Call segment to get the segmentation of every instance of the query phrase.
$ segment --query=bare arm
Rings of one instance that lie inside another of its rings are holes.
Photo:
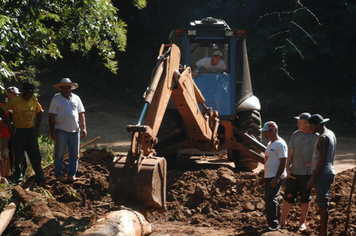
[[[81,136],[83,139],[86,138],[87,134],[86,127],[86,123],[85,114],[83,113],[79,113],[79,122],[81,127],[81,131],[82,135]]]
[[[276,176],[272,179],[271,184],[272,187],[276,187],[278,184],[280,177],[282,174],[284,170],[286,163],[286,159],[288,158],[279,158],[280,162]]]
[[[289,149],[288,151],[288,155],[286,163],[287,178],[289,178],[291,173],[291,167],[293,160],[294,155],[294,151],[293,149]]]
[[[40,128],[40,126],[42,119],[42,111],[41,111],[37,113],[36,114],[36,119],[35,132],[35,136],[38,137]]]
[[[51,114],[50,112],[49,117],[49,124],[50,132],[50,136],[53,141],[56,141],[57,140],[57,136],[55,130],[55,120],[56,114]]]

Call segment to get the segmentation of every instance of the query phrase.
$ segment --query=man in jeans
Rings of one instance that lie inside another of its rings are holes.
[[[279,217],[280,219],[279,200],[279,196],[282,185],[286,177],[286,170],[285,166],[287,157],[287,144],[282,138],[278,136],[278,127],[276,123],[272,121],[266,122],[261,130],[266,138],[270,141],[267,146],[265,153],[264,176],[259,182],[265,184],[265,201],[267,216],[267,221],[269,226],[268,230],[272,231],[276,230],[280,228]]]
[[[335,174],[334,163],[337,141],[334,133],[330,130],[325,127],[325,123],[330,119],[326,118],[325,119],[319,114],[313,114],[308,120],[311,129],[314,133],[318,132],[319,136],[315,145],[312,162],[312,175],[307,183],[307,187],[310,191],[314,187],[316,194],[316,202],[319,207],[320,221],[321,226],[320,229],[320,236],[324,236],[328,235],[327,229],[328,227],[328,219],[329,215],[328,211],[330,191],[331,184],[335,181]]]
[[[54,152],[55,162],[55,173],[56,179],[62,182],[68,181],[72,182],[78,179],[75,177],[78,167],[78,163],[80,143],[80,132],[83,139],[87,136],[85,116],[84,114],[85,110],[80,97],[72,93],[71,91],[79,87],[77,83],[72,83],[69,78],[63,78],[60,83],[55,84],[54,87],[60,90],[61,92],[54,95],[49,108],[49,122],[51,137],[55,142],[55,148]],[[68,146],[69,158],[68,157],[67,179],[64,175],[62,169],[63,157],[65,153],[66,146]]]

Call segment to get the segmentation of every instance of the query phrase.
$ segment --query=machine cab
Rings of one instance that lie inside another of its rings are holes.
[[[227,25],[225,21],[216,19],[211,17],[207,17],[190,23],[190,28],[186,29],[174,29],[170,34],[169,39],[170,43],[176,44],[181,50],[181,60],[180,64],[187,67],[203,58],[211,58],[214,52],[218,50],[222,53],[222,59],[227,66],[227,73],[210,73],[201,68],[197,68],[199,72],[199,77],[193,79],[201,91],[206,100],[206,105],[218,111],[221,118],[230,119],[234,119],[236,112],[247,109],[256,110],[260,110],[260,105],[258,99],[253,96],[249,70],[245,38],[246,40],[246,34],[245,30],[233,30]]]

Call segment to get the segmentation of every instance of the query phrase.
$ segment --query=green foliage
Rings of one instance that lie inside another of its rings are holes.
[[[76,189],[72,189],[72,195],[74,198],[78,198],[77,191]]]
[[[5,184],[4,183],[0,183],[0,212],[11,202],[12,196],[12,188],[15,186],[11,185]]]
[[[142,10],[142,9],[146,8],[147,4],[146,0],[134,0],[133,3],[134,1],[134,6],[137,7],[137,8]]]
[[[38,136],[38,141],[40,152],[42,159],[42,166],[46,167],[47,166],[54,162],[54,155],[53,157],[54,149],[54,142],[48,137],[43,136],[41,133],[39,137]]]
[[[118,9],[113,6],[111,0],[54,0],[32,1],[19,1],[1,0],[0,5],[0,81],[15,79],[15,74],[12,72],[21,68],[28,68],[36,63],[50,59],[54,59],[63,58],[63,55],[69,50],[81,52],[84,57],[93,49],[101,58],[105,66],[115,73],[118,69],[118,65],[115,56],[117,51],[125,51],[126,45],[127,24],[117,17]],[[135,0],[134,5],[142,10],[146,5],[146,0]],[[23,76],[20,80],[24,80]]]

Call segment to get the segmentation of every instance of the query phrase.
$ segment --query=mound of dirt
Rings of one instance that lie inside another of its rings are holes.
[[[154,232],[150,235],[216,235],[211,230],[226,232],[218,235],[270,235],[265,233],[266,227],[264,195],[263,187],[257,184],[259,174],[251,173],[235,172],[227,167],[221,167],[217,169],[204,169],[196,171],[189,171],[169,170],[167,178],[167,211],[163,213],[151,212],[146,215],[147,219],[152,225]],[[88,149],[81,157],[77,174],[78,181],[71,183],[61,183],[55,180],[53,173],[53,164],[45,169],[45,174],[48,178],[49,194],[40,187],[33,190],[40,193],[46,198],[47,205],[61,227],[61,235],[79,235],[95,222],[102,214],[118,209],[112,202],[108,191],[109,181],[109,171],[112,166],[113,154],[105,149]],[[355,168],[337,174],[336,180],[332,187],[329,224],[330,235],[339,235],[344,232],[351,186],[355,172]],[[41,226],[34,223],[28,210],[28,206],[22,206],[3,235],[39,235],[38,230]],[[289,224],[282,230],[277,235],[297,235],[298,223],[300,211],[298,204],[292,207],[288,218]],[[314,198],[307,219],[308,230],[304,235],[317,235],[319,228],[319,218]],[[354,223],[356,219],[356,206],[351,205],[349,230],[348,235],[353,235],[356,227]],[[355,196],[351,201],[355,203]]]
[[[213,170],[209,169],[197,171],[188,171],[184,172],[172,171],[169,173],[167,190],[168,210],[163,214],[159,214],[155,213],[149,214],[148,219],[153,225],[158,224],[153,229],[159,233],[153,235],[159,235],[167,231],[157,227],[163,221],[177,221],[184,222],[185,225],[193,225],[199,227],[213,228],[218,231],[223,229],[230,228],[234,228],[234,235],[267,235],[270,233],[265,233],[267,227],[266,223],[265,214],[264,191],[263,187],[257,184],[259,176],[253,173],[235,173],[227,167],[221,167],[217,170]],[[331,197],[329,225],[329,229],[330,235],[341,235],[344,231],[351,186],[353,180],[355,169],[342,172],[337,175],[336,180],[331,189]],[[288,219],[289,223],[284,229],[280,231],[280,235],[297,235],[300,211],[299,202],[290,210]],[[315,194],[313,193],[314,199],[312,200],[310,210],[307,219],[308,230],[303,234],[312,235],[317,235],[320,229],[319,224],[319,220],[318,209],[315,203]],[[356,206],[352,205],[351,208],[348,235],[354,235],[356,226],[354,224],[356,216],[355,214]],[[175,231],[180,235],[185,231]],[[355,196],[351,202],[355,203]],[[208,235],[206,234],[196,234],[199,235]],[[178,227],[182,229],[182,225]]]

